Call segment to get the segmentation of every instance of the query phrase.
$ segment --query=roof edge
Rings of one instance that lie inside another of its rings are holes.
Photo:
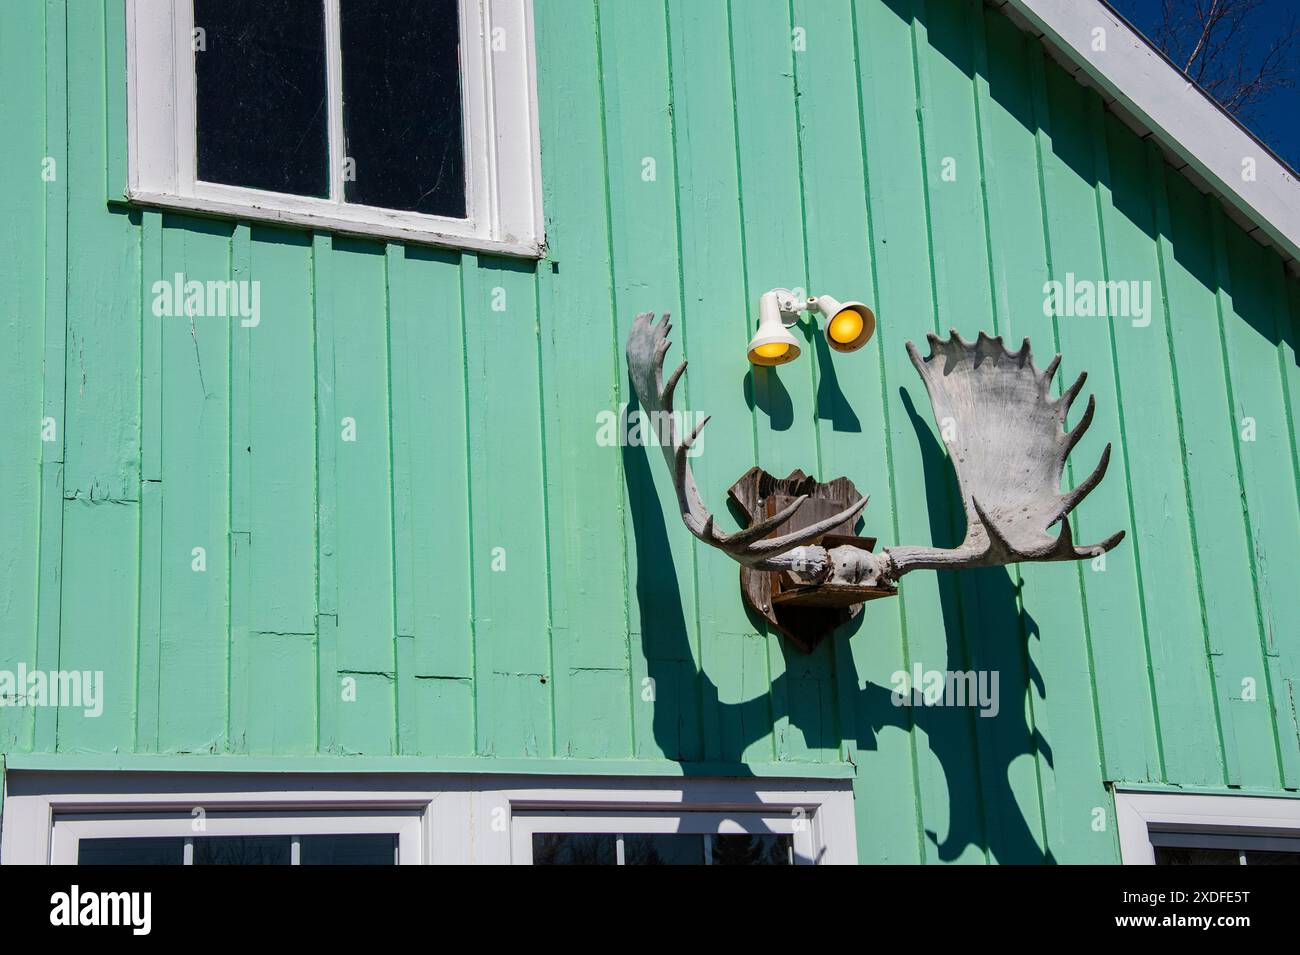
[[[1149,130],[1166,151],[1180,160],[1249,225],[1246,231],[1259,240],[1272,245],[1294,269],[1300,259],[1300,184],[1290,169],[1122,18],[1101,0],[988,0],[989,5],[1008,13],[1023,28],[1026,24],[1083,73],[1087,80]],[[1105,50],[1093,50],[1094,30],[1105,30]],[[1246,159],[1254,160],[1254,179],[1245,178]]]

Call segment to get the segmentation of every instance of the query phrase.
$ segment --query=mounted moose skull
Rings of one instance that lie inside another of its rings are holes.
[[[852,523],[868,502],[865,496],[835,514],[802,526],[792,519],[809,498],[803,494],[773,514],[729,535],[719,530],[701,499],[687,455],[708,420],[706,415],[688,436],[679,433],[673,403],[674,391],[686,369],[684,360],[664,382],[663,368],[671,326],[667,314],[656,325],[652,312],[637,315],[627,345],[628,370],[644,412],[649,413],[674,482],[682,520],[693,535],[755,571],[785,572],[794,583],[861,602],[868,591],[889,593],[903,575],[918,569],[953,570],[1034,561],[1080,560],[1106,553],[1124,538],[1123,530],[1092,546],[1074,546],[1067,516],[1102,479],[1109,463],[1109,443],[1092,473],[1070,492],[1059,491],[1066,457],[1092,423],[1094,398],[1073,430],[1064,431],[1064,421],[1085,380],[1086,371],[1057,399],[1050,397],[1050,385],[1060,361],[1058,354],[1041,374],[1034,368],[1028,338],[1014,354],[982,331],[974,343],[965,342],[954,329],[947,341],[929,334],[931,354],[923,359],[910,341],[907,350],[924,381],[956,471],[968,523],[964,542],[954,549],[902,545],[873,553],[836,535],[822,540],[834,527]],[[1061,531],[1055,536],[1047,532],[1059,522]]]

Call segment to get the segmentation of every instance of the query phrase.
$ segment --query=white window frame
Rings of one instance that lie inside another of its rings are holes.
[[[691,779],[654,787],[608,786],[594,780],[583,788],[506,790],[503,794],[510,810],[510,863],[532,865],[532,835],[537,832],[678,833],[713,833],[774,832],[794,835],[795,864],[857,864],[853,795],[848,780],[839,785],[828,779],[801,786],[778,780]]]
[[[306,197],[200,181],[196,179],[195,78],[191,37],[194,26],[192,0],[125,0],[127,30],[128,199],[136,203],[352,234],[531,257],[544,255],[533,11],[533,0],[460,0],[462,105],[465,131],[466,219],[460,219],[343,203],[343,150],[339,0],[324,0],[329,104],[330,198]],[[506,48],[492,51],[494,35],[502,39]]]
[[[1285,840],[1300,838],[1300,798],[1238,795],[1209,795],[1180,792],[1161,792],[1116,790],[1115,795],[1117,824],[1122,862],[1127,865],[1155,865],[1155,845],[1185,842],[1184,836],[1195,835],[1202,837],[1197,844],[1209,847],[1230,845],[1264,849],[1289,847]]]
[[[345,835],[375,833],[395,833],[398,838],[395,862],[403,865],[419,864],[421,857],[421,813],[420,809],[384,810],[359,805],[348,812],[288,810],[271,811],[221,810],[205,811],[199,823],[191,808],[159,805],[146,810],[86,813],[61,813],[53,817],[50,850],[50,864],[77,865],[80,840],[88,838],[129,838],[178,837],[186,839],[184,865],[192,864],[192,840],[196,838],[228,836],[291,836],[291,865],[299,864],[299,837],[310,835]]]
[[[306,833],[305,820],[312,817],[327,819],[326,832],[393,831],[394,814],[401,818],[400,849],[403,864],[512,864],[531,860],[531,837],[526,840],[527,852],[514,846],[532,820],[561,815],[587,823],[594,814],[623,819],[624,832],[647,831],[629,824],[661,826],[663,831],[691,831],[691,827],[712,826],[714,831],[744,831],[747,819],[763,820],[761,832],[785,826],[795,835],[796,863],[857,864],[853,787],[848,778],[690,778],[651,776],[508,775],[465,772],[392,773],[286,772],[270,759],[264,771],[80,771],[11,767],[5,772],[0,864],[44,864],[76,857],[68,843],[86,834],[127,835],[137,831],[120,827],[135,825],[141,835],[191,834],[192,810],[201,806],[207,815],[207,834]],[[110,817],[117,829],[76,828],[80,823],[94,823],[96,815]],[[170,815],[170,830],[159,829],[155,819]],[[372,826],[367,818],[379,819],[378,828],[348,829],[346,825]],[[245,766],[258,766],[259,758],[247,758]]]

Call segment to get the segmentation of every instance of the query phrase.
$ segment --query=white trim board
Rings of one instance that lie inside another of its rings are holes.
[[[1300,186],[1290,169],[1101,0],[985,0],[988,5],[1008,15],[1014,23],[1043,40],[1053,52],[1075,66],[1075,78],[1099,90],[1110,109],[1132,126],[1135,120],[1176,161],[1172,163],[1198,187],[1220,197],[1233,218],[1261,243],[1273,246],[1294,273],[1300,265]],[[1106,51],[1092,50],[1093,30],[1105,29]],[[1255,179],[1243,180],[1243,159],[1255,159]]]

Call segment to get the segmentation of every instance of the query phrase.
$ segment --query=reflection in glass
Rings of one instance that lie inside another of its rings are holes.
[[[642,833],[624,835],[624,865],[701,865],[705,863],[705,836],[698,834],[681,834]]]
[[[533,838],[533,865],[617,865],[617,836],[610,834],[555,833],[534,833]]]
[[[221,836],[217,837],[201,837],[193,839],[193,865],[289,865],[291,861],[291,836]]]
[[[365,833],[340,835],[312,835],[300,837],[299,865],[396,865],[397,834],[376,834]]]
[[[343,119],[346,155],[351,162],[344,175],[345,199],[351,203],[458,218],[465,218],[465,165],[460,73],[458,0],[342,0],[340,6],[342,58]]]
[[[792,837],[788,835],[765,833],[713,835],[712,865],[791,865]]]
[[[1155,846],[1155,860],[1157,865],[1240,865],[1239,853],[1236,849],[1224,848],[1209,849],[1205,848],[1163,846]]]
[[[83,838],[78,841],[78,865],[182,865],[184,860],[184,837],[128,837],[124,838]]]
[[[203,31],[201,48],[195,49],[197,178],[203,181],[304,196],[325,197],[329,194],[328,133],[324,5],[293,0],[194,0],[194,28]]]
[[[1300,851],[1261,851],[1249,850],[1245,853],[1247,865],[1300,865]]]

